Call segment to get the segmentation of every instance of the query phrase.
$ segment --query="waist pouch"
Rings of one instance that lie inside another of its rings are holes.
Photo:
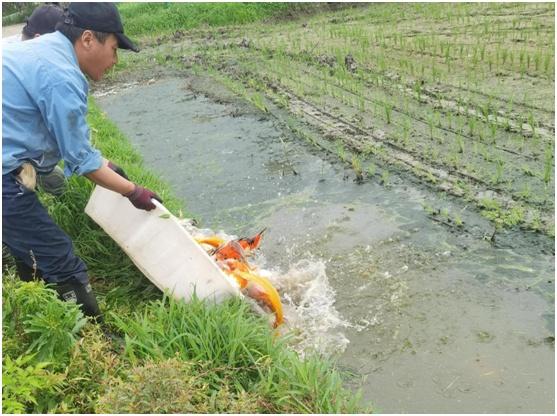
[[[14,171],[16,178],[17,182],[28,190],[31,191],[35,191],[36,186],[37,182],[36,176],[37,176],[36,170],[32,164],[28,162],[24,162],[21,166]]]

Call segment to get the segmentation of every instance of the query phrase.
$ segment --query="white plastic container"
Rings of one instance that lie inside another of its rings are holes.
[[[167,291],[178,299],[190,300],[194,290],[200,299],[209,298],[219,302],[228,297],[240,295],[238,286],[234,279],[224,274],[204,250],[180,224],[177,219],[161,204],[153,200],[157,208],[149,212],[135,208],[127,198],[100,186],[96,186],[85,209],[86,213],[112,237],[150,281],[163,291]]]

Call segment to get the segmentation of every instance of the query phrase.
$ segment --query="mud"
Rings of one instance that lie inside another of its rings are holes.
[[[305,142],[285,128],[280,115],[262,113],[247,107],[214,81],[186,75],[131,84],[108,95],[97,89],[97,101],[143,156],[147,166],[162,176],[198,217],[203,226],[241,236],[269,226],[260,254],[260,263],[278,274],[277,284],[286,304],[300,312],[298,340],[306,352],[314,349],[337,360],[338,365],[357,374],[349,383],[355,388],[362,387],[365,399],[374,402],[377,411],[390,413],[483,412],[554,413],[554,261],[551,239],[532,233],[501,233],[498,246],[482,236],[491,234],[493,226],[460,201],[432,191],[395,172],[385,187],[377,178],[358,185],[352,170],[318,147]],[[433,220],[423,204],[437,205],[461,214],[467,226],[461,230]]]

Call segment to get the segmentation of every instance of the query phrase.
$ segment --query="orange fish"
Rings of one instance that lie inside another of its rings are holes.
[[[251,270],[250,266],[246,263],[239,260],[233,259],[227,259],[226,261],[225,259],[225,264],[229,271],[233,272],[237,270],[239,271],[246,272],[250,272]]]
[[[215,235],[208,237],[198,237],[194,239],[200,244],[207,244],[212,246],[216,248],[224,243],[223,239]]]
[[[252,237],[244,237],[237,240],[238,242],[246,252],[252,251],[258,248],[261,241],[262,235],[266,230],[266,228],[264,228],[258,233]]]
[[[236,270],[232,272],[232,276],[237,280],[241,287],[245,289],[248,296],[256,300],[265,303],[275,315],[274,329],[284,322],[281,300],[278,293],[269,280],[262,276],[257,275],[253,273]]]
[[[239,260],[246,263],[245,256],[245,252],[241,245],[235,240],[229,242],[218,247],[211,252],[212,255],[214,255],[216,260],[220,261],[228,259],[234,259]]]
[[[196,241],[201,244],[206,244],[216,247],[209,252],[215,259],[220,268],[226,273],[235,278],[239,285],[246,295],[266,305],[275,315],[274,328],[283,323],[283,314],[281,301],[278,293],[269,280],[262,276],[255,274],[245,258],[247,254],[259,247],[262,235],[266,229],[266,227],[254,236],[249,238],[245,237],[225,243],[223,239],[216,236],[196,238]]]

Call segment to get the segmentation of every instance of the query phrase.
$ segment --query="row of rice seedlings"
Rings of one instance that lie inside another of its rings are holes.
[[[458,112],[471,115],[466,118],[469,120],[469,135],[478,135],[482,141],[488,140],[493,144],[497,143],[498,132],[500,123],[508,132],[510,129],[510,119],[503,117],[501,122],[498,116],[494,116],[495,110],[493,105],[491,96],[487,101],[482,104],[474,104],[467,100],[463,102],[460,98],[457,108]],[[446,111],[447,125],[449,130],[455,131],[452,121],[452,111]],[[421,83],[415,83],[413,86],[419,101],[421,97]],[[486,125],[483,130],[476,128],[477,123],[474,117],[478,117],[484,121]],[[481,112],[477,112],[469,108],[470,105],[479,107]],[[536,123],[532,121],[533,113],[530,112],[530,124],[535,127]],[[509,114],[512,112],[512,100],[511,98]],[[463,130],[461,126],[457,131],[463,135]]]
[[[477,56],[480,56],[480,58],[485,59],[485,48],[478,49],[479,52],[476,53]],[[352,33],[356,33],[359,38],[362,38],[366,39],[366,37],[361,35],[361,29],[351,29]],[[385,38],[384,34],[383,36],[376,35],[377,41],[380,41],[381,45],[385,43],[384,38],[385,40]],[[400,43],[399,38],[400,40],[401,36],[394,36],[393,38],[395,43]],[[445,51],[445,55],[447,55],[446,49],[450,49],[450,45],[444,49],[443,44],[445,43],[441,43],[441,49]],[[337,31],[337,36],[340,36],[341,31]],[[546,59],[548,63],[549,62],[551,61],[550,57]],[[436,70],[432,71],[432,72],[436,73],[437,71]],[[368,45],[364,45],[364,50],[365,48]],[[539,58],[538,61],[540,60]]]
[[[493,54],[486,51],[486,44],[481,45],[473,44],[470,48],[466,47],[461,43],[459,48],[454,49],[459,51],[458,57],[461,58],[471,56],[472,67],[475,68],[479,62],[487,62],[491,70],[500,70],[500,64],[505,64],[509,48],[505,47],[501,56],[499,47]],[[447,66],[449,74],[451,71],[451,61],[456,58],[456,54],[451,55],[451,48],[453,45],[448,41],[436,40],[432,35],[431,38],[428,54],[442,58]],[[525,68],[530,68],[530,62],[534,63],[536,72],[541,71],[542,54],[541,49],[531,54],[523,49],[520,53],[520,63],[525,62]],[[411,53],[418,49],[422,55],[426,52],[427,38],[418,36],[414,40],[415,50],[408,51]],[[553,55],[550,50],[545,56],[543,72],[549,75],[551,74],[550,65],[553,59]],[[377,45],[386,49],[385,37],[383,35],[381,42],[376,42]],[[392,37],[394,45],[404,43],[402,42],[397,42],[398,36]],[[485,42],[485,35],[479,40]],[[513,62],[512,51],[511,54],[511,66]],[[393,45],[388,45],[390,52]],[[437,48],[439,48],[439,54],[437,54]],[[431,72],[437,73],[437,70]],[[367,43],[364,47],[368,47]]]
[[[435,124],[436,125],[441,128],[440,118],[439,113],[434,113],[429,121],[431,137],[434,137],[433,133]],[[393,106],[389,103],[383,103],[385,108],[386,120],[389,125],[391,121],[391,115]],[[497,125],[493,123],[487,125],[488,126],[492,139],[492,143],[494,143],[497,130]],[[473,118],[468,118],[469,122],[470,130],[471,135],[476,133],[475,127],[476,125],[476,120]],[[484,130],[479,132],[480,139],[485,141],[485,137],[487,137],[487,126]],[[360,110],[365,110],[366,106],[362,104],[363,96],[359,96],[358,106]],[[490,107],[489,103],[483,109],[484,115],[488,112]],[[344,99],[343,102],[350,104],[352,103],[348,100]],[[327,84],[328,88],[331,89],[331,85]],[[463,133],[463,129],[461,127],[460,132]],[[432,118],[436,116],[436,119]],[[449,117],[451,114],[449,112]],[[461,149],[463,147],[460,145]]]
[[[496,171],[495,177],[496,179],[492,182],[498,183],[502,182],[503,170],[500,162]],[[452,163],[454,165],[459,165],[458,155],[451,154],[449,158],[449,163]],[[459,143],[460,149],[457,153],[460,153],[464,152],[463,145],[462,141]],[[361,97],[359,101],[358,101],[360,109],[362,108],[361,101]],[[439,120],[437,115],[437,119],[435,124],[439,125]],[[389,111],[386,110],[385,113],[386,114],[391,111],[392,111],[389,106]],[[352,102],[348,101],[348,105],[349,104],[355,105],[353,101]],[[359,171],[362,169],[358,169],[356,164],[355,171]],[[489,155],[486,159],[492,159]],[[486,111],[484,108],[484,114]]]
[[[338,50],[338,48],[335,52],[335,53],[337,56],[337,60],[342,58],[339,58],[340,55],[341,57],[343,50]],[[434,68],[433,67],[432,72],[436,78],[437,76],[438,78],[437,72],[438,71]],[[425,71],[425,66],[423,65],[424,73]],[[381,57],[383,58],[385,57]],[[385,59],[381,59],[383,60]]]

